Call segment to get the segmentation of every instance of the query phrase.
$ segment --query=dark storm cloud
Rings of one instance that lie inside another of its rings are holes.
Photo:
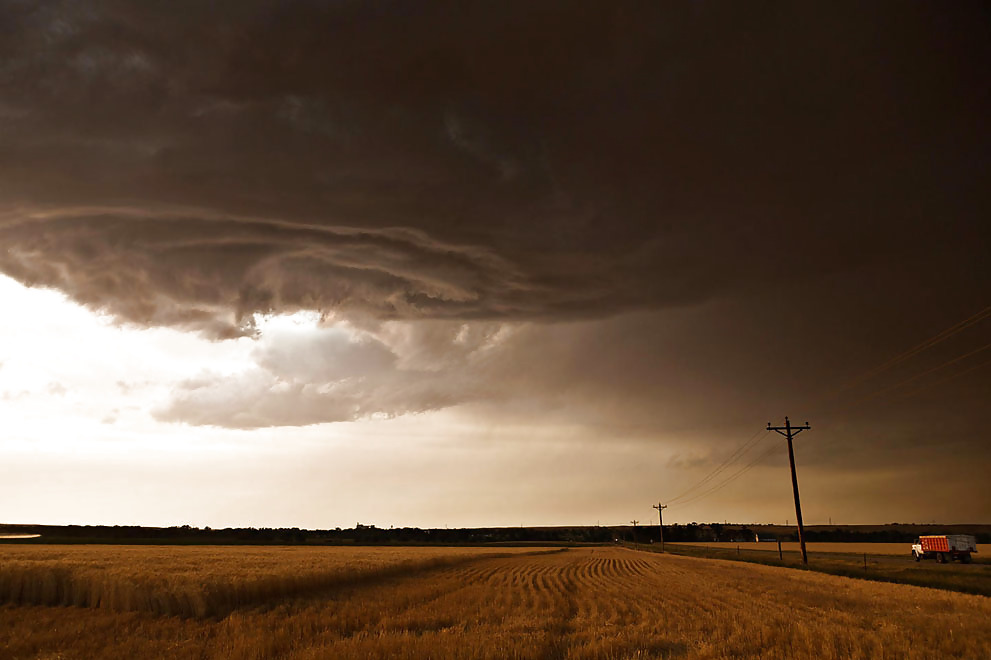
[[[426,316],[472,316],[504,313],[514,295],[537,288],[525,284],[516,267],[484,247],[445,245],[414,229],[392,227],[369,230],[244,217],[219,216],[205,212],[150,212],[145,210],[80,208],[43,212],[22,211],[1,229],[10,246],[0,260],[7,273],[28,283],[54,286],[93,306],[104,305],[127,320],[140,323],[196,327],[220,336],[239,333],[255,311],[310,309],[350,311],[382,317]]]
[[[0,25],[0,270],[25,282],[57,288],[129,321],[200,329],[216,337],[246,332],[253,312],[312,308],[382,319],[552,319],[601,316],[632,309],[669,306],[762,287],[769,281],[828,273],[867,263],[896,263],[939,250],[973,257],[988,237],[979,220],[986,209],[987,17],[982,7],[892,4],[807,6],[563,2],[95,3],[5,2]]]

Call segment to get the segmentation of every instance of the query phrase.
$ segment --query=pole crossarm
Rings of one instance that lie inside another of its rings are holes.
[[[810,427],[807,421],[804,426],[796,426],[772,427],[769,422],[767,426],[767,431],[774,431],[787,438],[787,432],[790,427],[792,437],[793,437],[803,430],[810,430]]]

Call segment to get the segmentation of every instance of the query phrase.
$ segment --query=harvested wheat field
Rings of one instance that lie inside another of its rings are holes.
[[[68,605],[125,611],[143,611],[159,614],[206,617],[227,614],[235,609],[390,576],[400,576],[465,561],[477,557],[529,551],[525,549],[447,548],[418,547],[408,548],[371,547],[349,548],[177,546],[49,546],[3,546],[0,567],[0,602],[33,605]]]
[[[265,548],[65,548],[62,565],[53,549],[32,560],[32,548],[5,548],[1,572],[5,604],[0,609],[0,657],[9,658],[536,658],[991,658],[991,600],[982,597],[734,562],[647,553],[613,547],[552,550]],[[169,589],[184,593],[180,614],[163,614],[155,598],[129,600],[79,597],[87,588],[109,590],[114,583],[160,594]],[[47,590],[63,594],[60,606],[28,604]],[[70,593],[65,591],[76,571],[89,577]],[[178,568],[172,576],[143,574],[160,572],[172,561]],[[195,593],[214,595],[197,606]],[[102,587],[95,576],[106,573]]]

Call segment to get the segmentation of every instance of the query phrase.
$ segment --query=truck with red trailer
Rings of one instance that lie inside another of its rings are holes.
[[[956,560],[966,563],[971,563],[971,554],[977,552],[976,539],[973,535],[935,535],[918,537],[912,547],[912,555],[917,562],[923,559],[934,559],[939,563]]]

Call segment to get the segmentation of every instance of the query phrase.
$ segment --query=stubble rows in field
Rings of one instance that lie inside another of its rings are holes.
[[[481,556],[503,555],[528,551],[520,548],[497,549],[465,547],[361,548],[329,547],[322,548],[246,546],[225,547],[209,546],[107,546],[9,545],[0,547],[0,602],[21,605],[65,605],[186,616],[219,616],[242,607],[365,581],[457,564]]]
[[[58,654],[63,658],[186,657],[225,658],[613,658],[931,658],[974,658],[991,656],[991,601],[985,598],[899,585],[881,584],[765,566],[636,552],[617,548],[594,548],[547,554],[473,558],[465,563],[336,587],[327,591],[241,609],[216,621],[84,608],[0,607],[0,650],[5,657],[28,658]]]

